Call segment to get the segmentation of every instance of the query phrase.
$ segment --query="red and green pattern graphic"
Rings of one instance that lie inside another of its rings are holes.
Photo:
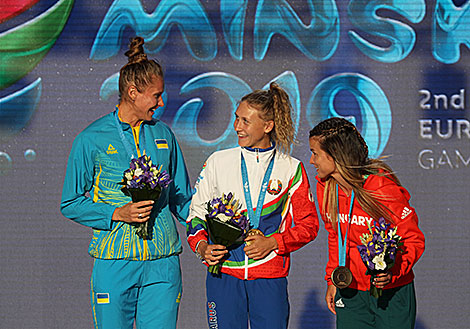
[[[13,85],[33,70],[46,55],[56,41],[62,31],[69,16],[73,5],[74,0],[60,0],[56,4],[40,15],[20,25],[10,29],[0,34],[0,90]],[[0,137],[8,136],[17,132],[26,126],[35,111],[41,96],[42,86],[42,80],[39,76],[35,81],[19,90],[0,99]],[[0,24],[20,14],[36,4],[39,0],[5,0],[0,6]]]

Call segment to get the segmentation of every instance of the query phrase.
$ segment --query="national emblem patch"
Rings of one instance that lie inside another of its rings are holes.
[[[109,293],[97,293],[96,296],[97,304],[109,304],[110,300],[109,295]]]
[[[166,139],[155,139],[155,142],[157,149],[168,149],[168,143]]]
[[[276,179],[271,179],[268,184],[267,192],[272,195],[276,195],[280,193],[282,189],[282,183],[280,180]]]

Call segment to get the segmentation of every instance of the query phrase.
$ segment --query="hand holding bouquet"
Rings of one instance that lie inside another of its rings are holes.
[[[166,171],[161,171],[162,167],[158,168],[152,162],[149,156],[145,155],[138,158],[133,158],[130,163],[130,168],[124,171],[123,176],[123,181],[118,184],[125,185],[121,190],[124,194],[132,198],[132,202],[136,202],[148,200],[158,200],[160,196],[162,189],[167,187],[171,181],[170,177]],[[135,232],[141,239],[150,239],[149,226],[148,221],[141,223],[135,223],[131,224],[135,227]]]
[[[215,198],[207,203],[207,208],[206,221],[210,239],[213,243],[222,245],[226,247],[233,245],[237,241],[242,242],[246,235],[249,227],[249,223],[245,215],[242,215],[239,210],[240,206],[239,201],[235,199],[232,193],[228,193],[227,195],[223,194],[223,196],[219,198]],[[209,266],[209,271],[217,276],[220,272],[221,263]]]
[[[400,236],[396,234],[397,228],[391,228],[390,224],[386,222],[384,218],[380,218],[377,223],[375,220],[372,227],[369,222],[369,233],[365,233],[360,237],[362,245],[357,246],[363,261],[367,268],[366,275],[371,275],[370,294],[377,298],[382,295],[382,289],[373,285],[373,281],[377,274],[386,272],[393,267],[397,252],[401,250],[398,248],[402,245]]]

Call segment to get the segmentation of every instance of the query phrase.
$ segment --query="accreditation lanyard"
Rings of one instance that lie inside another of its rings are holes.
[[[246,201],[250,224],[255,228],[259,227],[259,222],[268,184],[269,179],[273,169],[275,154],[275,150],[268,166],[264,175],[263,181],[260,190],[256,210],[256,214],[253,209],[251,196],[248,178],[248,174],[246,164],[243,154],[241,152],[241,170],[244,189],[245,201]]]
[[[120,139],[123,144],[130,159],[134,159],[134,152],[133,150],[134,146],[125,138],[123,129],[122,128],[120,121],[118,117],[118,108],[116,105],[116,110],[114,113],[115,124],[119,133]],[[145,134],[143,133],[139,135],[140,143],[138,144],[146,146],[145,145]],[[137,152],[137,149],[134,150]]]
[[[344,240],[343,240],[341,231],[339,213],[339,186],[337,186],[337,210],[338,216],[337,214],[338,236],[338,250],[339,262],[339,266],[345,266],[346,262],[346,254],[347,238],[349,229],[351,222],[353,206],[354,198],[354,190],[351,190],[351,197],[349,215],[348,219],[348,223],[345,234]]]

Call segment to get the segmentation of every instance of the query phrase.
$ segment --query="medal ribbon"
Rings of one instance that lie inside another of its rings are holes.
[[[345,234],[344,240],[343,241],[340,224],[339,209],[339,187],[338,185],[336,186],[337,190],[337,208],[338,216],[337,214],[338,234],[338,250],[339,262],[339,266],[345,266],[346,262],[346,253],[347,239],[349,228],[351,222],[353,206],[354,198],[354,190],[351,190],[351,197],[349,215],[348,219],[348,223]]]
[[[123,144],[130,159],[133,159],[134,157],[133,145],[125,138],[123,130],[120,121],[118,117],[118,108],[116,105],[116,110],[114,113],[115,124],[119,133],[120,139]],[[140,140],[139,144],[144,146],[145,148],[145,134],[142,132],[141,134],[140,131],[142,130],[142,126],[139,132],[139,141]],[[137,148],[135,151],[137,152]]]
[[[261,215],[262,207],[263,206],[267,188],[269,179],[271,175],[274,163],[275,150],[268,166],[264,175],[263,181],[260,190],[256,209],[256,213],[254,212],[252,202],[249,184],[246,163],[242,152],[241,155],[241,170],[244,189],[245,200],[247,205],[248,217],[250,222],[253,226],[253,228],[258,228]]]

